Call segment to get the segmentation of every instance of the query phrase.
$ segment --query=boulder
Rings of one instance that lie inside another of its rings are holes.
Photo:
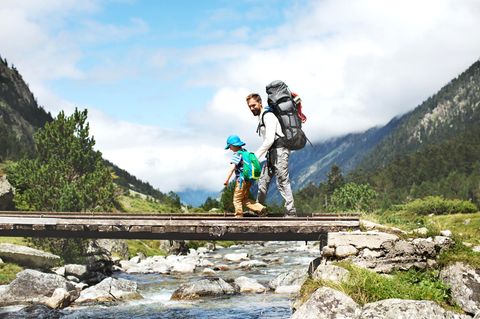
[[[217,277],[218,278],[207,278],[203,279],[190,283],[183,284],[177,289],[173,293],[170,300],[192,300],[201,298],[206,297],[210,297],[228,295],[232,295],[236,293],[233,287],[222,279]]]
[[[161,240],[160,243],[159,247],[169,255],[182,255],[188,253],[188,249],[185,241],[183,240],[178,241],[174,240]]]
[[[29,247],[14,244],[2,243],[0,246],[0,256],[4,261],[13,263],[18,264],[25,267],[43,269],[49,269],[59,264],[62,259],[58,256],[53,254]]]
[[[444,268],[440,273],[440,278],[451,287],[451,292],[453,300],[466,312],[474,315],[480,312],[480,269],[475,269],[462,263],[455,263]]]
[[[241,268],[249,269],[254,268],[267,267],[267,263],[257,260],[248,260],[240,263],[239,266]]]
[[[13,193],[13,189],[11,185],[7,180],[5,175],[1,175],[3,176],[0,176],[0,211],[5,210],[12,210],[14,209],[13,198],[14,194]]]
[[[92,302],[110,302],[124,300],[134,300],[144,298],[137,292],[137,284],[136,282],[124,279],[116,279],[111,277],[105,279],[96,285],[90,287],[86,289],[81,292],[79,298],[75,300],[75,304],[87,303]]]
[[[127,259],[129,256],[128,245],[126,240],[122,239],[96,239],[95,241],[99,247],[109,252],[114,255],[118,256],[122,259]]]
[[[302,305],[298,309],[292,316],[291,319],[300,319],[337,318],[358,318],[361,312],[361,307],[348,296],[336,290],[326,287],[321,287],[315,291],[307,301]],[[377,318],[384,318],[382,317],[374,317]]]
[[[243,276],[242,276],[235,279],[234,282],[238,287],[240,292],[255,293],[262,293],[264,292],[268,289],[259,283],[254,279]]]
[[[79,291],[75,289],[75,290],[70,291],[70,292],[63,288],[56,288],[51,297],[46,299],[43,303],[44,304],[48,306],[49,308],[56,309],[64,308],[68,306],[75,300],[79,297]]]
[[[35,270],[27,269],[17,274],[15,279],[8,286],[4,286],[0,291],[0,306],[3,306],[15,304],[22,304],[36,302],[42,302],[50,298],[56,289],[60,288],[64,289],[68,292],[75,290],[75,286],[63,277],[56,274],[47,274]]]
[[[235,262],[239,262],[242,260],[248,260],[248,254],[246,253],[233,253],[229,254],[226,254],[224,257],[225,260]]]
[[[398,236],[391,234],[373,231],[366,232],[344,232],[328,233],[328,246],[335,247],[351,245],[358,249],[366,248],[373,249],[379,249],[384,242],[398,240]]]
[[[335,256],[340,259],[342,259],[351,256],[355,256],[358,252],[358,251],[354,246],[350,245],[340,245],[342,246],[337,246],[335,250]]]
[[[462,315],[447,311],[434,302],[430,301],[404,300],[402,299],[387,299],[376,302],[367,304],[364,306],[359,319],[370,319],[374,318],[391,319],[467,319],[471,319],[471,316]]]
[[[275,278],[269,282],[269,287],[277,293],[294,293],[299,291],[302,285],[308,277],[307,271],[303,269],[297,269],[282,273]]]
[[[74,276],[81,280],[89,277],[89,274],[87,270],[87,266],[86,265],[74,264],[68,264],[64,266],[64,276]]]
[[[85,264],[90,277],[84,280],[90,284],[95,284],[101,281],[113,273],[113,262],[110,253],[106,249],[99,246],[95,240],[90,241],[86,251]]]
[[[317,267],[317,268],[312,275],[313,280],[327,280],[337,282],[342,282],[348,279],[349,273],[349,271],[341,267],[335,265],[329,264],[322,264]]]

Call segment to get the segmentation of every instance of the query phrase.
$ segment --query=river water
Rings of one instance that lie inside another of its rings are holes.
[[[53,311],[46,313],[27,313],[23,310],[8,312],[0,312],[0,318],[48,318],[77,319],[96,318],[127,319],[140,318],[144,319],[163,318],[168,319],[193,318],[197,319],[236,318],[248,319],[261,318],[290,318],[293,295],[285,294],[277,294],[271,291],[259,294],[240,294],[219,298],[205,298],[194,301],[171,301],[170,296],[182,283],[194,281],[203,278],[202,272],[203,268],[199,267],[194,274],[172,275],[150,274],[129,274],[118,272],[113,276],[136,281],[143,299],[115,304],[97,304],[89,306],[71,307],[58,311]],[[268,242],[260,244],[254,243],[238,245],[227,248],[221,248],[206,254],[206,258],[216,264],[222,264],[230,266],[230,270],[216,272],[218,276],[227,281],[243,276],[255,279],[264,286],[268,286],[268,282],[284,272],[300,268],[306,270],[310,261],[319,255],[318,243],[290,242]],[[228,262],[223,259],[224,254],[248,252],[251,260],[267,261],[268,267],[264,267],[247,270],[238,268],[238,262]]]

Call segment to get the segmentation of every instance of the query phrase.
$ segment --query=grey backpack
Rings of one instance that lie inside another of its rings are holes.
[[[268,108],[266,108],[265,113],[270,111],[274,113],[278,119],[281,126],[284,137],[280,137],[276,142],[276,146],[283,146],[291,150],[297,150],[303,148],[308,140],[302,129],[302,122],[299,117],[299,113],[297,108],[297,104],[294,99],[292,93],[284,82],[278,80],[272,82],[266,86],[266,92],[268,95]]]

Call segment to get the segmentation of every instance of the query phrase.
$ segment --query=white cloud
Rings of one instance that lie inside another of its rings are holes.
[[[412,109],[475,61],[480,55],[480,37],[472,37],[472,31],[480,29],[480,18],[479,5],[473,1],[412,1],[392,1],[370,0],[361,1],[330,0],[326,1],[312,1],[309,6],[299,7],[288,13],[292,16],[286,23],[268,34],[259,33],[257,38],[250,40],[251,47],[242,51],[243,55],[233,56],[228,44],[223,49],[219,45],[216,51],[217,65],[207,74],[203,72],[194,73],[197,77],[193,83],[219,87],[219,93],[225,87],[235,87],[250,88],[265,95],[264,86],[274,79],[282,79],[294,90],[302,95],[305,112],[309,118],[305,128],[313,140],[317,140],[364,129],[385,123],[394,116]],[[192,54],[201,62],[198,52],[202,50],[197,48]]]
[[[147,48],[136,48],[123,56],[103,56],[97,66],[85,71],[78,63],[86,55],[93,59],[97,57],[81,45],[103,39],[113,42],[154,30],[141,19],[134,19],[123,25],[103,24],[89,15],[101,9],[97,1],[3,1],[0,10],[0,32],[1,54],[18,67],[42,105],[55,113],[60,109],[73,110],[74,101],[66,101],[61,92],[53,92],[47,87],[50,79],[77,79],[114,82],[124,76],[134,77],[144,74],[137,69],[138,61],[146,61],[161,71],[158,80],[182,77],[185,85],[205,86],[216,91],[203,109],[189,113],[184,130],[170,130],[120,121],[102,112],[94,100],[90,103],[89,121],[99,149],[105,157],[124,169],[164,191],[192,188],[219,190],[228,166],[229,152],[223,149],[226,137],[231,134],[239,134],[247,143],[249,149],[254,150],[261,142],[255,133],[256,121],[246,106],[245,97],[249,92],[259,92],[265,99],[265,84],[280,78],[301,95],[308,121],[304,128],[312,141],[384,124],[394,116],[410,110],[466,68],[480,56],[480,38],[473,33],[480,28],[480,4],[473,0],[426,0],[422,1],[344,0],[311,1],[308,5],[285,8],[287,19],[283,25],[267,29],[256,29],[254,19],[269,12],[262,8],[252,8],[254,14],[242,14],[237,21],[245,20],[248,25],[222,30],[218,19],[202,25],[203,41],[210,39],[209,45],[185,48],[157,45]],[[84,14],[84,19],[78,23],[76,30],[62,30],[65,19]],[[213,12],[220,19],[237,14],[228,10]]]

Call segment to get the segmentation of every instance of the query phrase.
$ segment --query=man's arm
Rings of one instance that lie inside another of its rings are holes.
[[[270,148],[274,142],[275,140],[276,129],[278,122],[277,118],[276,117],[273,113],[269,112],[263,114],[263,120],[265,127],[265,136],[262,144],[259,148],[255,153],[256,157],[260,160],[266,153]]]

